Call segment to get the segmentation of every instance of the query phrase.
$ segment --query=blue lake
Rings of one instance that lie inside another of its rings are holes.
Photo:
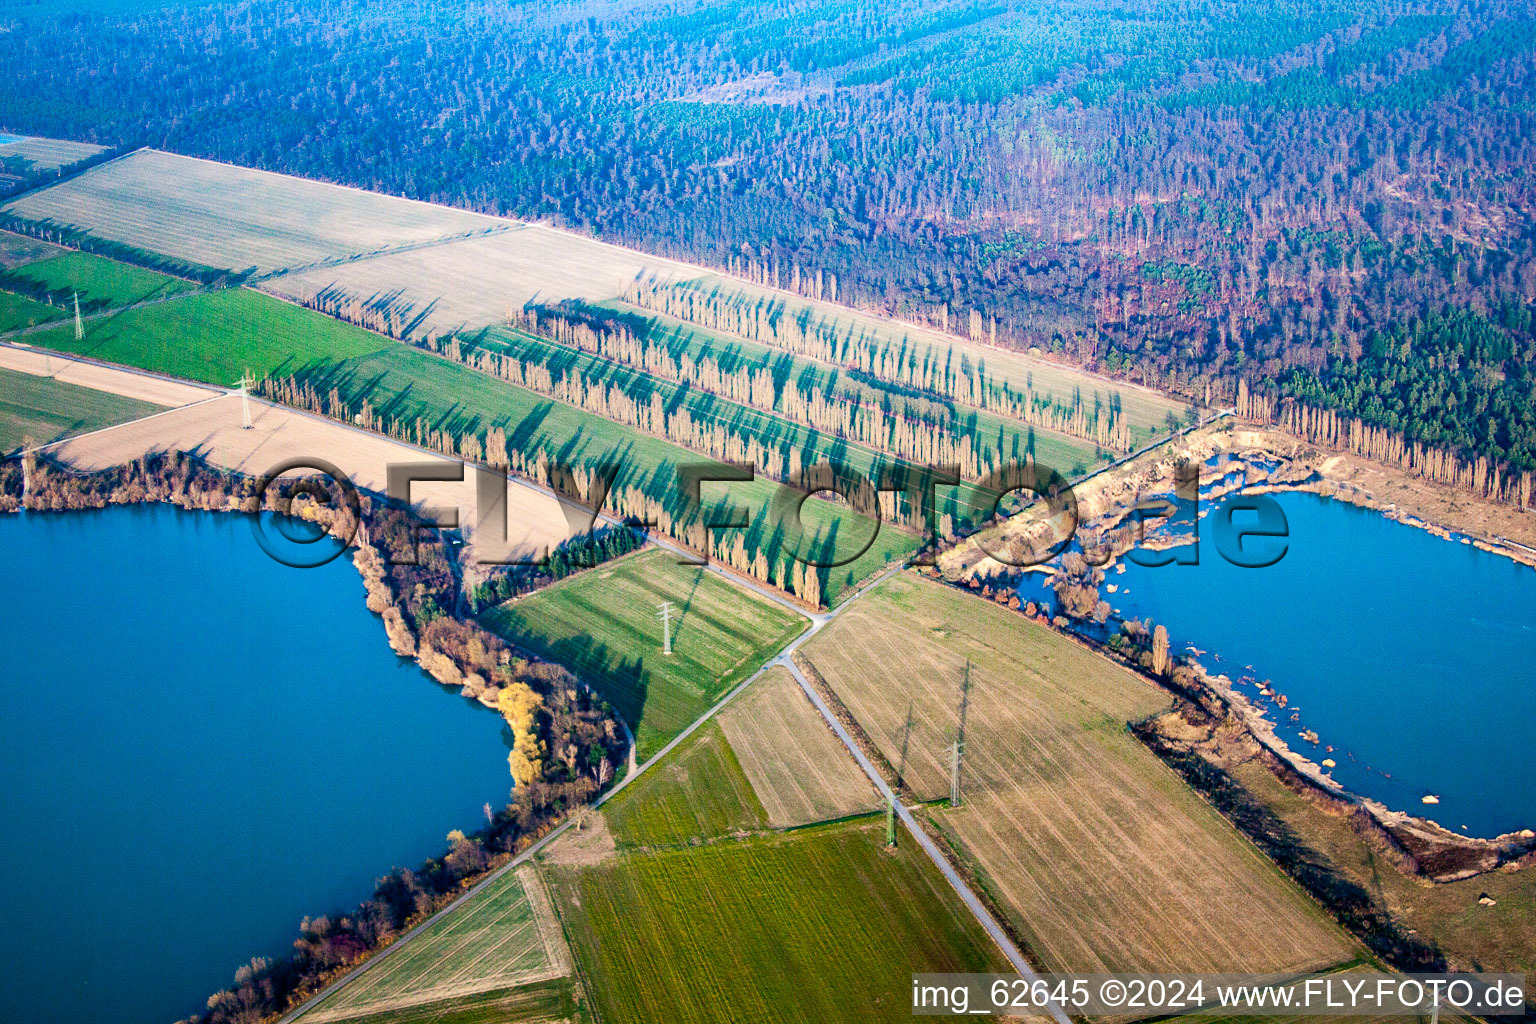
[[[143,506],[92,512],[0,516],[0,572],[7,608],[0,677],[0,888],[7,926],[0,930],[0,1017],[10,1024],[65,1021],[164,1024],[197,1011],[250,957],[287,951],[303,916],[352,909],[393,866],[413,866],[443,850],[448,830],[483,825],[483,804],[500,807],[510,796],[505,745],[497,716],[441,687],[389,650],[380,621],[366,610],[360,578],[345,558],[313,570],[288,569],[261,553],[246,517]]]
[[[1268,708],[1284,741],[1316,761],[1333,758],[1335,778],[1352,791],[1473,835],[1492,836],[1536,824],[1536,570],[1386,518],[1378,513],[1306,493],[1273,494],[1288,519],[1290,538],[1282,561],[1267,568],[1239,568],[1222,559],[1213,543],[1215,512],[1200,523],[1199,564],[1149,568],[1128,562],[1123,575],[1109,569],[1107,579],[1119,592],[1103,596],[1125,617],[1151,618],[1167,626],[1176,652],[1191,644],[1207,652],[1199,660],[1214,672],[1257,680],[1237,688]],[[1258,697],[1265,680],[1289,700],[1283,709]],[[1300,738],[1304,728],[1319,734],[1318,746]],[[1422,804],[1425,795],[1439,796],[1438,805]]]

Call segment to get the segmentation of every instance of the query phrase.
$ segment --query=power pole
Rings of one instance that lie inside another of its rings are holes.
[[[84,340],[84,331],[80,308],[78,300],[78,291],[75,291],[73,296],[74,306],[75,334],[76,342]]]
[[[670,619],[673,608],[670,602],[661,602],[658,606],[658,618],[662,621],[664,632],[664,655],[668,656],[672,655],[672,646],[670,630]]]
[[[964,745],[963,740],[958,740],[950,746],[951,760],[951,785],[950,808],[958,808],[961,804],[961,767]]]
[[[254,383],[247,369],[239,381],[235,383],[242,401],[242,429],[253,429],[249,400],[249,392]]]
[[[961,787],[961,772],[965,738],[964,739],[968,706],[970,663],[967,658],[963,675],[961,701],[959,712],[959,722],[955,742],[950,746],[951,760],[951,785],[950,808],[958,808],[962,804]]]

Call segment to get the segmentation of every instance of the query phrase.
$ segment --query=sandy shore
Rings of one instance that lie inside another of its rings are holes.
[[[280,463],[295,458],[318,458],[338,468],[360,489],[384,494],[387,486],[387,469],[391,464],[436,463],[451,467],[460,463],[386,437],[257,399],[251,399],[253,429],[243,430],[239,396],[228,395],[47,446],[48,455],[78,470],[91,471],[124,464],[148,452],[176,450],[190,453],[213,465],[255,478]],[[573,527],[561,503],[552,496],[510,480],[506,484],[507,544],[493,543],[494,529],[479,532],[475,472],[466,468],[463,482],[414,483],[410,497],[419,504],[456,511],[471,537],[472,557],[501,559],[530,557],[573,536]]]

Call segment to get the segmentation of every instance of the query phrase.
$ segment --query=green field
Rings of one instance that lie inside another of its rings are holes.
[[[355,409],[366,398],[379,416],[412,423],[419,416],[435,429],[482,435],[495,426],[505,430],[509,449],[516,448],[534,458],[591,466],[607,463],[618,467],[614,490],[634,486],[664,504],[672,515],[682,518],[678,467],[703,464],[708,459],[687,449],[449,361],[403,345],[393,344],[382,350],[330,366],[313,365],[302,377],[322,395],[334,389]],[[869,547],[851,563],[822,571],[825,600],[834,605],[856,583],[917,549],[917,537],[885,524],[878,529],[866,518],[826,501],[806,501],[802,514],[808,539],[793,550],[806,556],[830,552],[840,559],[851,555],[869,541]],[[706,484],[700,493],[705,507],[736,507],[750,523],[743,536],[749,553],[762,549],[772,566],[788,559],[791,543],[769,510],[778,485],[760,478],[748,483]]]
[[[28,341],[35,345],[226,386],[248,369],[260,377],[343,360],[393,345],[390,341],[333,319],[246,289],[228,289],[136,308],[86,322],[84,340],[75,340],[73,324],[66,324],[29,336]]]
[[[798,450],[803,464],[823,460],[864,480],[879,480],[882,467],[902,465],[917,471],[915,464],[878,450],[693,387],[685,387],[598,356],[516,330],[497,328],[485,333],[478,341],[484,348],[548,368],[556,379],[574,370],[590,381],[601,380],[618,387],[643,404],[653,392],[663,395],[669,413],[686,406],[696,419],[723,425],[772,447]],[[899,392],[899,387],[861,383],[850,374],[795,356],[743,342],[680,323],[661,334],[674,358],[713,359],[729,371],[769,367],[779,388],[791,380],[803,393],[813,388],[876,408]],[[990,454],[1000,463],[1029,457],[1068,476],[1100,463],[1093,443],[960,407],[950,434],[970,434],[978,452]],[[938,489],[938,510],[967,521],[991,514],[991,503],[969,486]]]
[[[639,758],[648,758],[807,626],[805,619],[731,584],[697,566],[681,565],[672,553],[656,549],[581,574],[485,613],[482,623],[520,647],[565,665],[607,698],[635,734]],[[664,600],[674,604],[673,656],[664,656],[657,607]]]
[[[54,302],[72,313],[73,295],[78,293],[82,311],[89,312],[103,308],[124,306],[190,290],[196,286],[190,282],[83,252],[69,252],[29,263],[0,275],[0,289],[30,294],[36,289],[46,290]]]
[[[885,850],[883,826],[843,824],[721,842],[689,849],[615,855],[586,867],[547,865],[545,871],[584,980],[602,1020],[681,1024],[909,1021],[911,973],[1002,971],[1003,959],[936,870],[907,835],[895,851]]]
[[[657,499],[679,520],[689,520],[678,482],[678,468],[708,461],[689,450],[322,315],[244,288],[181,297],[86,322],[86,338],[76,342],[72,324],[64,323],[28,337],[32,344],[226,386],[248,368],[259,376],[296,376],[326,395],[333,389],[356,410],[367,400],[381,418],[413,422],[419,417],[433,429],[482,436],[494,426],[506,431],[508,447],[522,451],[533,461],[552,460],[574,465],[614,464],[620,468],[615,488],[634,487]],[[772,566],[786,567],[791,554],[850,556],[875,537],[856,560],[822,572],[823,598],[833,604],[855,583],[917,549],[917,537],[888,526],[878,529],[870,520],[825,501],[806,501],[802,513],[805,537],[797,546],[769,510],[778,485],[761,479],[745,483],[704,485],[704,506],[741,508],[751,524],[743,534],[749,556],[761,548]]]
[[[672,754],[605,805],[602,812],[619,847],[674,846],[749,830],[767,829],[768,817],[718,723],[710,720]]]
[[[515,1024],[569,1024],[588,1020],[576,995],[576,984],[572,978],[561,978],[508,989],[457,996],[424,1004],[366,1012],[341,1018],[349,1024]],[[307,1015],[302,1018],[306,1023],[318,1019]]]
[[[414,1020],[431,1008],[435,1015],[450,1007],[467,1012],[472,1006],[484,1013],[486,1001],[500,1002],[516,996],[527,999],[532,985],[535,1005],[541,1005],[561,990],[560,981],[570,974],[569,958],[542,885],[530,867],[526,866],[500,875],[470,901],[439,916],[407,944],[303,1015],[306,1024],[340,1021]]]
[[[30,327],[62,318],[65,314],[64,310],[10,292],[0,291],[0,334]]]
[[[30,437],[39,444],[143,417],[160,410],[161,406],[16,371],[0,369],[0,454],[9,453],[21,445],[24,437]]]

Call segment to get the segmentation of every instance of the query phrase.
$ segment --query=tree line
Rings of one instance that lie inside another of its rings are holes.
[[[505,808],[487,808],[487,826],[474,834],[451,833],[447,851],[415,869],[396,868],[380,880],[373,895],[351,911],[304,919],[290,955],[281,959],[257,958],[237,971],[232,987],[214,994],[194,1024],[248,1024],[283,1011],[452,900],[473,881],[537,839],[570,810],[591,800],[614,776],[628,746],[611,707],[563,667],[532,658],[474,622],[453,616],[459,583],[452,552],[439,531],[423,530],[419,516],[376,495],[360,494],[356,517],[344,502],[321,503],[304,496],[284,505],[294,486],[283,480],[273,483],[258,506],[253,479],[213,469],[196,457],[173,451],[148,454],[122,466],[83,474],[34,455],[0,464],[0,484],[14,501],[22,496],[16,470],[25,475],[25,508],[60,511],[162,501],[191,509],[257,512],[262,508],[303,516],[336,535],[355,539],[354,560],[364,581],[369,609],[383,614],[390,642],[398,654],[413,657],[435,679],[501,712],[513,736],[508,772],[516,785]]]

